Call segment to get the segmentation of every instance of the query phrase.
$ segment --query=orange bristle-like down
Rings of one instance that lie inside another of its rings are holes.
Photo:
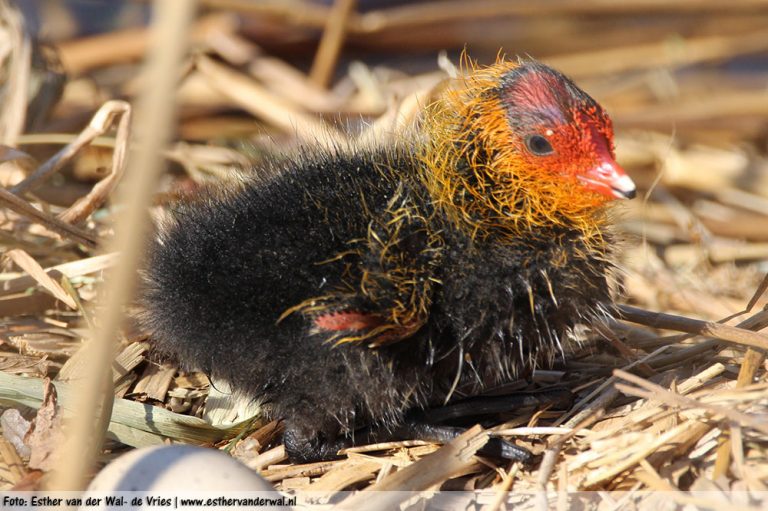
[[[605,197],[585,189],[564,167],[581,164],[577,159],[592,152],[598,134],[612,142],[611,122],[599,108],[586,108],[575,115],[572,124],[552,133],[553,140],[566,149],[562,160],[545,165],[532,161],[522,152],[520,139],[510,126],[508,108],[499,92],[503,77],[523,64],[501,58],[493,66],[478,68],[466,57],[461,68],[469,72],[428,109],[424,124],[428,141],[420,155],[421,160],[427,171],[424,177],[435,204],[456,224],[471,230],[476,235],[494,234],[500,237],[516,237],[519,233],[543,225],[567,225],[575,227],[585,233],[585,238],[599,237],[599,231],[606,222]],[[542,80],[538,93],[524,99],[531,102],[545,102],[551,99],[552,91],[546,88],[549,84]],[[599,131],[590,139],[589,132]]]

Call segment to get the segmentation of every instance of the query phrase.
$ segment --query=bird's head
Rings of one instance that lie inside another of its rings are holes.
[[[615,161],[612,124],[607,114],[599,104],[560,73],[542,64],[529,63],[515,67],[500,77],[500,85],[497,90],[502,110],[506,118],[508,135],[514,145],[522,164],[549,177],[562,180],[564,185],[574,181],[584,187],[583,193],[595,193],[603,196],[609,200],[617,198],[632,198],[635,194],[635,184]],[[501,143],[507,142],[507,136],[502,136]]]
[[[482,223],[519,228],[532,225],[557,223],[586,224],[593,222],[608,201],[635,197],[635,184],[615,161],[611,120],[600,105],[562,74],[540,63],[500,61],[493,66],[471,70],[459,87],[446,93],[431,111],[430,138],[424,156],[430,170],[427,182],[438,203],[453,209],[457,215],[482,227]]]

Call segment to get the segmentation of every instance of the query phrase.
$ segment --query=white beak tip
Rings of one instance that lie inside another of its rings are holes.
[[[618,198],[631,199],[635,197],[637,193],[636,186],[630,177],[626,175],[623,175],[612,182],[611,187],[613,195]]]

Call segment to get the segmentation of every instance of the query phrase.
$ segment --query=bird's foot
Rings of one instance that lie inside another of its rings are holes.
[[[464,428],[445,426],[408,419],[395,430],[386,430],[382,428],[365,428],[355,432],[354,437],[343,436],[331,441],[325,439],[322,434],[306,435],[288,427],[284,434],[284,445],[289,459],[295,463],[308,463],[341,458],[338,451],[358,445],[411,439],[437,443],[445,443],[449,442],[464,432]],[[533,457],[530,451],[499,438],[490,438],[486,444],[478,450],[478,454],[485,456],[529,463]]]
[[[549,405],[562,406],[570,406],[574,396],[566,389],[556,388],[538,392],[518,393],[502,396],[475,397],[440,408],[410,413],[402,424],[393,430],[382,428],[363,428],[350,435],[342,435],[330,440],[321,432],[309,431],[287,425],[284,435],[284,444],[290,460],[297,463],[306,463],[327,460],[338,459],[340,450],[358,445],[412,439],[438,443],[448,443],[466,430],[463,428],[439,424],[440,422],[469,417],[509,412],[524,407]],[[527,450],[503,439],[492,437],[477,453],[485,456],[529,463],[534,456]]]
[[[397,434],[402,437],[408,437],[444,443],[451,440],[463,432],[463,428],[439,425],[441,422],[471,417],[509,412],[520,408],[549,405],[567,408],[573,404],[573,394],[566,388],[553,388],[547,390],[531,392],[521,392],[509,395],[474,397],[446,406],[417,413],[406,419],[406,423],[398,429]],[[477,453],[486,456],[528,463],[532,461],[533,455],[527,450],[503,439],[492,437]]]
[[[446,443],[452,440],[464,432],[464,428],[440,425],[412,420],[408,420],[393,433],[400,438],[409,438],[439,443]],[[533,455],[526,449],[500,438],[491,437],[484,446],[477,451],[479,455],[527,463],[532,461]]]

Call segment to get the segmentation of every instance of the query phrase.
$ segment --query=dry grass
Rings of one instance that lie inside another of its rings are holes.
[[[390,55],[394,62],[407,51],[468,46],[485,63],[500,45],[510,54],[530,53],[568,72],[609,109],[618,130],[618,157],[644,192],[619,215],[618,229],[625,234],[622,320],[596,326],[583,346],[575,347],[566,364],[535,373],[529,389],[556,383],[571,388],[578,398],[569,410],[528,410],[500,419],[490,433],[516,440],[543,457],[536,467],[504,466],[471,455],[488,433],[471,431],[468,443],[439,448],[416,441],[350,449],[341,460],[302,466],[287,465],[279,439],[280,423],[242,423],[252,412],[204,414],[204,402],[219,399],[203,374],[185,374],[149,361],[147,339],[128,321],[120,331],[112,373],[112,417],[100,424],[107,436],[104,461],[122,447],[159,444],[168,439],[224,448],[280,488],[331,493],[354,489],[494,489],[498,493],[488,509],[498,509],[504,496],[547,489],[559,500],[570,490],[662,491],[677,503],[730,510],[727,491],[765,491],[768,478],[768,387],[764,355],[768,340],[764,273],[768,256],[768,194],[766,58],[768,9],[755,2],[597,2],[556,1],[533,9],[533,3],[482,1],[466,12],[463,2],[427,3],[357,14],[352,2],[339,0],[332,9],[305,2],[253,2],[210,0],[189,31],[194,48],[185,55],[182,73],[167,77],[179,100],[178,138],[163,147],[171,168],[155,191],[152,213],[207,182],[233,180],[231,169],[267,152],[309,141],[378,140],[396,136],[440,86],[451,66],[420,60],[420,73],[358,63],[339,68],[345,49]],[[68,80],[56,80],[58,65],[29,57],[35,42],[24,36],[11,5],[0,1],[1,16],[0,53],[5,81],[0,112],[5,146],[0,153],[0,247],[0,404],[28,416],[43,405],[43,377],[53,377],[62,407],[92,416],[100,397],[77,394],[94,326],[103,328],[109,294],[101,284],[104,271],[121,268],[115,253],[103,254],[100,247],[128,247],[113,232],[132,202],[120,198],[120,185],[139,169],[123,170],[129,149],[135,158],[153,147],[148,124],[130,124],[131,101],[153,78],[137,62],[150,45],[147,29],[123,29],[57,44]],[[0,489],[35,487],[41,473],[13,448],[8,430],[20,420],[7,416],[0,444]],[[62,94],[46,123],[24,130],[33,104]],[[59,484],[70,488],[89,473],[87,456],[73,479]],[[725,499],[697,500],[697,491],[722,492]],[[238,139],[250,143],[248,158],[231,148]],[[291,64],[314,59],[311,74]],[[145,423],[147,406],[156,407],[154,424]],[[642,503],[653,506],[654,495],[644,494]],[[377,504],[362,494],[350,498]]]

